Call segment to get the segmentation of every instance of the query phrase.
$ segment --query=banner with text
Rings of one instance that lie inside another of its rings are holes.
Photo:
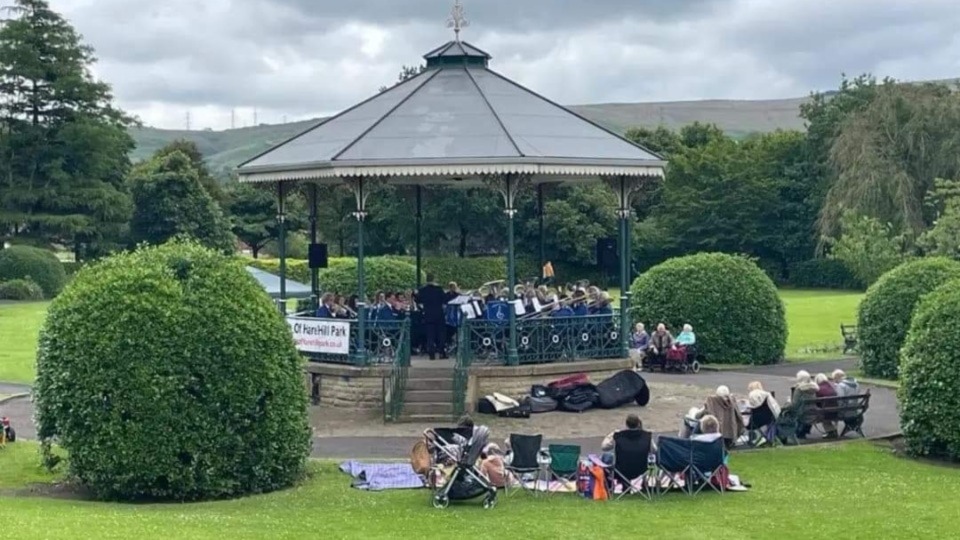
[[[294,317],[286,317],[292,332],[293,338],[299,352],[344,355],[349,355],[350,322],[345,322],[310,318]]]

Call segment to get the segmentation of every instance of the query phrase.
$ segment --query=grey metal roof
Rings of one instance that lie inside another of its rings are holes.
[[[280,277],[273,274],[247,265],[246,269],[260,284],[272,298],[280,298]],[[310,286],[288,279],[286,281],[286,298],[307,298],[311,297],[312,293]]]
[[[662,167],[664,163],[660,157],[489,69],[485,64],[490,55],[467,43],[450,42],[426,54],[428,61],[435,60],[427,70],[329,119],[241,165],[239,175],[336,167],[391,166],[456,163],[580,163]]]

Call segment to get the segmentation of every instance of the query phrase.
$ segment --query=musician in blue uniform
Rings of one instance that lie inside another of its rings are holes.
[[[317,310],[315,316],[319,318],[329,319],[336,318],[336,310],[334,306],[334,296],[330,293],[325,293],[322,297],[321,304]]]
[[[599,293],[599,301],[598,305],[594,308],[593,313],[595,315],[613,315],[613,310],[611,304],[611,298],[608,292],[603,291]]]

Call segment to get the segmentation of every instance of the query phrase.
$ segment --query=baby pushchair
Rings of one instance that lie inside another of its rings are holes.
[[[433,490],[432,499],[433,506],[439,509],[446,508],[452,500],[467,500],[484,496],[483,505],[484,509],[492,509],[497,503],[497,490],[484,476],[477,465],[478,459],[489,438],[489,430],[483,425],[473,428],[437,428],[427,430],[427,436],[433,456],[433,465],[428,478],[428,485]],[[444,469],[452,466],[452,470],[444,479]]]

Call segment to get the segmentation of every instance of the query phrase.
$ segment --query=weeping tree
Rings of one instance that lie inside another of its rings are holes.
[[[837,176],[826,196],[819,221],[820,232],[827,238],[837,233],[844,212],[850,211],[888,223],[915,238],[931,224],[935,216],[925,209],[924,201],[936,178],[956,178],[960,173],[960,98],[949,87],[940,84],[900,85],[888,84],[878,88],[875,98],[866,108],[849,116],[841,125],[839,134],[831,147],[829,161]]]

